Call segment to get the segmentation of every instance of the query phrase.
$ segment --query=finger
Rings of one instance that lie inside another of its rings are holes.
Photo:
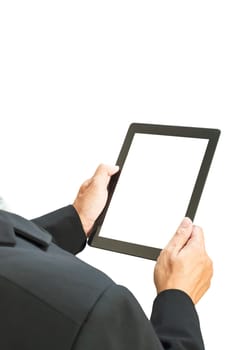
[[[189,239],[192,233],[193,226],[191,218],[185,217],[182,221],[176,232],[165,248],[175,254],[179,252],[187,242]]]
[[[86,180],[82,183],[81,187],[85,187],[84,188],[88,187],[92,180],[91,178]]]

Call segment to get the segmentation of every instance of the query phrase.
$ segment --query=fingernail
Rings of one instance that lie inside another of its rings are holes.
[[[190,224],[191,222],[190,218],[186,217],[182,220],[181,225],[183,228],[187,228]]]

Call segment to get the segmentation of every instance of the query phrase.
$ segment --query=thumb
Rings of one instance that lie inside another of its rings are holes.
[[[172,238],[167,245],[165,249],[166,249],[174,254],[178,254],[181,249],[182,249],[189,239],[191,235],[193,227],[192,221],[189,217],[185,217],[182,221],[173,237]]]
[[[96,170],[93,177],[102,181],[104,185],[106,185],[107,186],[109,182],[111,176],[118,172],[119,168],[119,166],[117,165],[112,165],[100,164]]]
[[[205,249],[204,233],[203,232],[202,228],[198,226],[194,225],[193,228],[192,234],[188,243],[189,243],[189,245],[197,244]]]

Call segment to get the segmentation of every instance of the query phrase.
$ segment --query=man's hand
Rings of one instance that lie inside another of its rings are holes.
[[[172,238],[165,248],[161,252],[157,260],[154,271],[154,279],[157,291],[159,293],[164,290],[171,289],[178,289],[187,293],[192,299],[194,304],[197,303],[210,286],[211,279],[213,274],[213,267],[212,262],[206,252],[205,247],[203,233],[201,228],[192,224],[192,221],[188,218],[184,218],[181,224]]]
[[[108,195],[107,187],[111,177],[113,175],[119,170],[119,166],[112,166],[101,164],[96,170],[93,176],[82,184],[80,188],[76,198],[74,201],[73,205],[77,211],[82,223],[85,232],[87,236],[88,236],[93,226],[95,221],[102,211],[106,203]]]

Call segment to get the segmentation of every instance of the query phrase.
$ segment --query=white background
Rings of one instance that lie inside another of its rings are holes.
[[[250,13],[248,1],[121,1],[24,1],[0,0],[0,6],[0,190],[12,210],[29,218],[57,208],[72,202],[82,181],[91,176],[98,164],[115,162],[128,126],[132,122],[143,122],[220,128],[222,133],[195,221],[204,227],[207,249],[214,262],[214,278],[210,289],[197,306],[207,350],[222,349],[248,349],[249,284],[249,158],[250,140],[249,136],[250,52],[249,46],[250,24]],[[92,263],[132,290],[148,315],[155,294],[152,278],[153,263],[151,262],[89,248],[78,257]]]

